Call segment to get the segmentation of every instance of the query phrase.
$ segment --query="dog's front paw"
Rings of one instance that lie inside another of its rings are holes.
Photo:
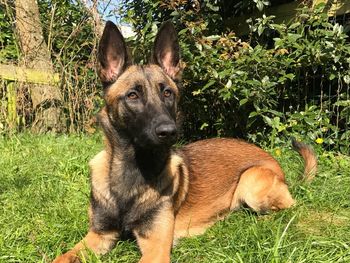
[[[52,263],[80,263],[79,257],[74,253],[68,252],[56,258]]]

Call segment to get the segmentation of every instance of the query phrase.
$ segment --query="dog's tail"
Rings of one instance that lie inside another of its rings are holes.
[[[295,150],[301,155],[304,161],[304,173],[302,179],[306,181],[310,181],[315,177],[317,170],[317,159],[316,155],[313,150],[312,147],[304,143],[298,141],[293,138],[292,141],[292,145],[294,149]]]

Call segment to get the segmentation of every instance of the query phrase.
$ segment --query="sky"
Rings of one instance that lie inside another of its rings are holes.
[[[124,37],[130,37],[136,34],[133,31],[131,26],[126,24],[127,23],[121,23],[120,15],[118,13],[120,9],[121,0],[103,0],[99,2],[100,4],[99,9],[102,14],[104,14],[103,16],[103,20],[108,21],[106,20],[110,20],[116,24],[117,24],[121,31]]]
[[[103,1],[99,1],[99,9],[102,14],[104,14],[103,19],[107,21],[108,20],[110,20],[115,23],[120,24],[120,17],[118,13],[118,10],[121,4],[119,0],[101,0]]]

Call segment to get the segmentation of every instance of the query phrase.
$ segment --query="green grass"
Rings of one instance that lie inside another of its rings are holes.
[[[70,248],[84,236],[88,227],[87,212],[89,193],[88,160],[102,148],[101,136],[51,136],[20,135],[9,138],[0,138],[0,262],[50,262],[54,257]],[[340,262],[350,262],[350,157],[329,153],[321,153],[319,159],[319,174],[311,184],[305,184],[298,182],[297,178],[302,171],[302,162],[296,153],[286,148],[278,159],[286,172],[293,196],[297,199],[298,205],[291,209],[263,216],[258,216],[246,210],[233,213],[224,221],[219,222],[202,236],[182,240],[174,249],[172,255],[172,262]],[[91,262],[137,262],[140,255],[134,241],[123,241],[109,254],[100,258],[92,257]]]

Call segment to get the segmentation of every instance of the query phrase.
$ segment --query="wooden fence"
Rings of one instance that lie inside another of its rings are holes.
[[[5,84],[6,100],[7,98],[6,109],[7,107],[6,121],[8,125],[10,130],[14,129],[17,125],[18,121],[17,110],[17,92],[15,83],[18,82],[33,83],[38,84],[57,85],[59,82],[59,73],[52,74],[47,72],[10,65],[0,64],[0,78],[8,82]]]

